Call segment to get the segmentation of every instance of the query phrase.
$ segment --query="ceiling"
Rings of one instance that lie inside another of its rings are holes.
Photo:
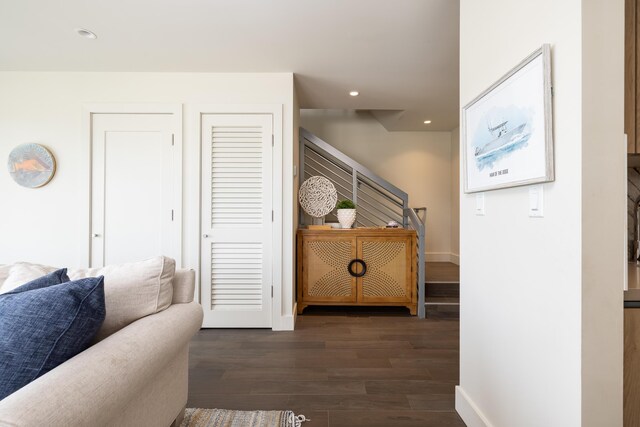
[[[35,71],[168,71],[217,72],[294,72],[300,108],[368,109],[389,130],[450,130],[458,126],[459,4],[457,0],[80,0],[0,0],[0,70]],[[85,28],[97,34],[96,41],[76,35],[75,28]],[[360,96],[350,97],[349,90],[359,90]],[[423,120],[432,120],[429,126]]]

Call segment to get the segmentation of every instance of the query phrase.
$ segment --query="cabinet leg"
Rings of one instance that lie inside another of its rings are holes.
[[[307,306],[308,305],[299,302],[297,305],[297,313],[298,315],[302,314],[304,310]]]
[[[411,315],[417,315],[417,305],[413,304],[411,305],[407,305],[407,308],[409,308],[410,314]]]

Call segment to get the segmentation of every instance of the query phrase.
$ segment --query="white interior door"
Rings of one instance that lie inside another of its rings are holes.
[[[171,114],[92,114],[92,207],[91,222],[92,238],[90,263],[93,268],[111,264],[137,261],[160,255],[172,257],[180,263],[181,241],[176,202],[176,158],[173,145],[174,119]]]
[[[268,114],[203,114],[202,119],[202,220],[201,301],[204,311],[203,327],[271,327],[273,227],[272,198],[273,185],[272,154],[272,116]]]

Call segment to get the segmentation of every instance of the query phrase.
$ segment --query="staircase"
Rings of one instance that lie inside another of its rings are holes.
[[[431,316],[436,314],[443,316],[459,316],[459,267],[453,263],[443,262],[431,262],[426,264],[426,297],[425,302],[427,314]]]
[[[313,176],[323,176],[330,180],[336,188],[339,200],[344,199],[354,200],[358,208],[356,227],[376,227],[385,225],[393,219],[405,228],[416,230],[418,243],[418,272],[417,276],[418,290],[418,318],[426,318],[425,299],[425,243],[426,233],[425,226],[427,208],[409,208],[408,194],[371,171],[367,168],[303,128],[300,128],[300,171],[299,175],[300,183]],[[300,225],[311,224],[310,217],[300,208]],[[332,212],[325,218],[330,221],[338,222]]]

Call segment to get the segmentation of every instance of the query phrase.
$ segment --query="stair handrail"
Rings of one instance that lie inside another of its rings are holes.
[[[418,317],[423,320],[426,316],[425,295],[426,262],[425,257],[426,229],[425,225],[427,212],[427,207],[421,207],[419,208],[410,208],[404,209],[404,216],[409,219],[409,224],[416,230],[418,239],[418,279]],[[424,211],[424,219],[418,215],[417,211]]]

